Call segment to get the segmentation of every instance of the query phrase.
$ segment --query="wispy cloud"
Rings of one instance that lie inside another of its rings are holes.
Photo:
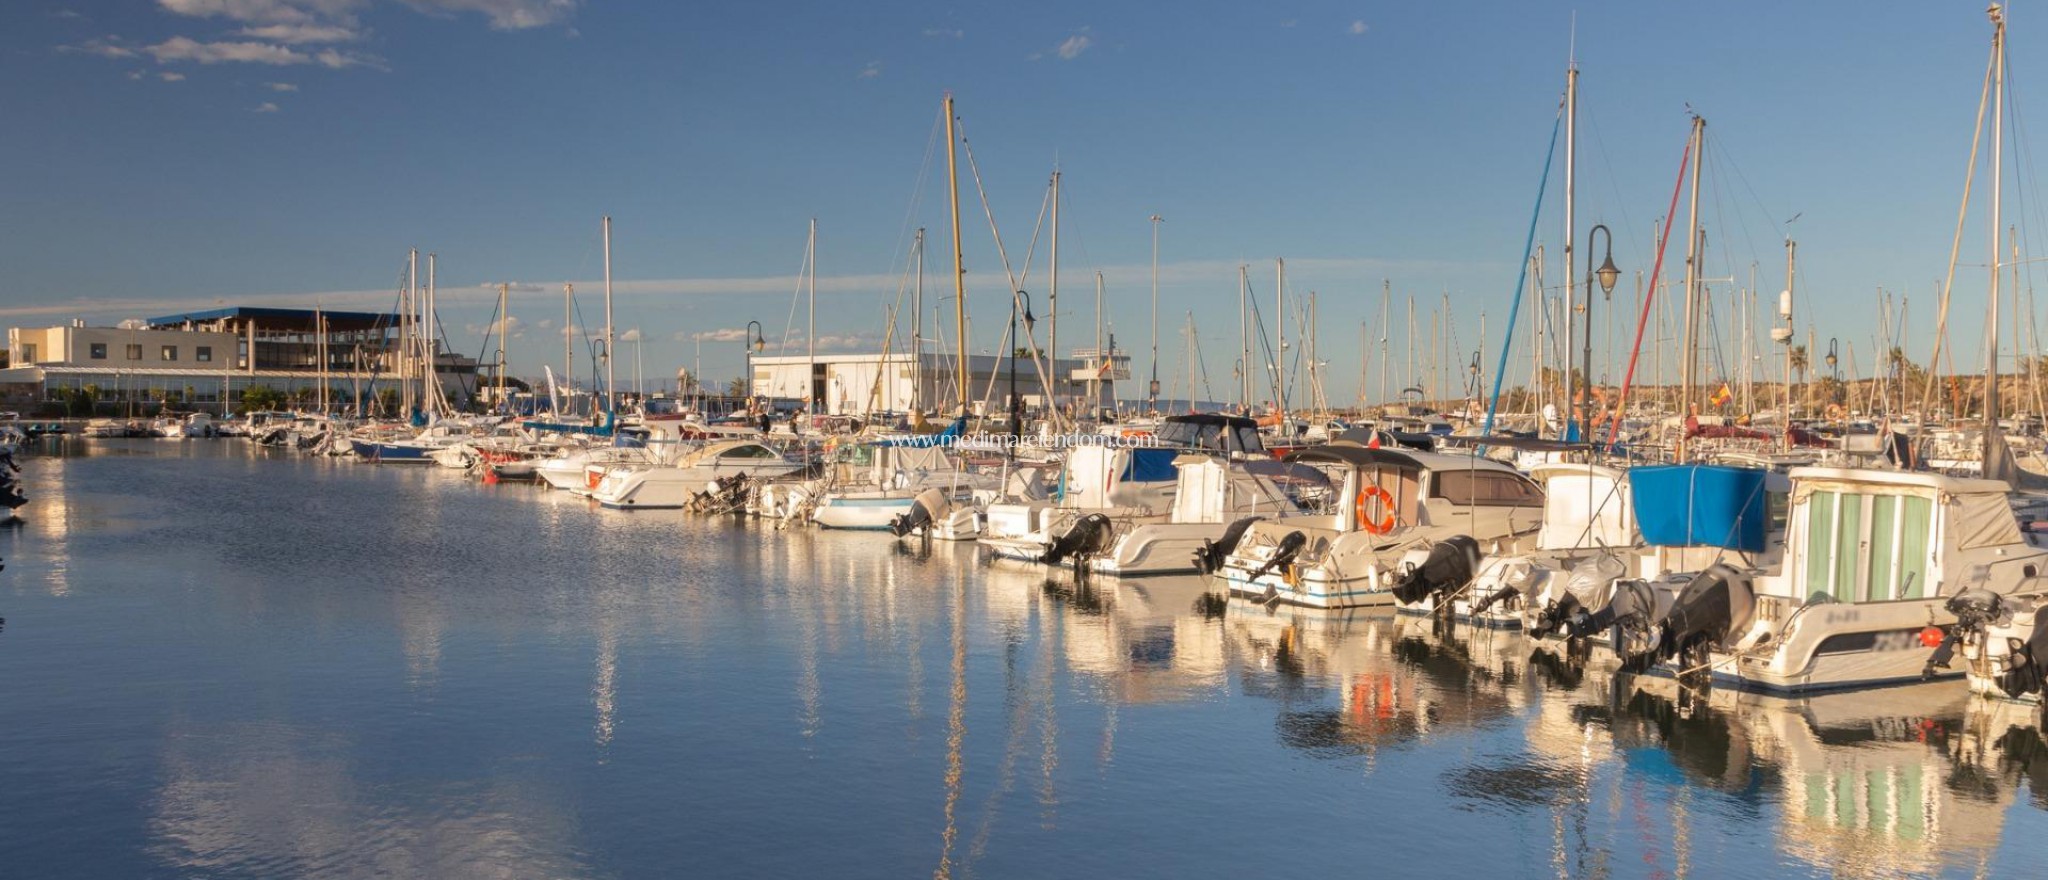
[[[261,85],[272,91],[284,93],[299,91],[299,87],[295,84],[282,82],[266,82]]]
[[[619,333],[617,337],[618,341],[623,342],[635,343],[643,341],[644,335],[640,328],[634,327]]]
[[[92,38],[78,44],[58,47],[58,51],[90,54],[108,58],[135,58],[139,53],[135,50],[123,45],[120,37],[112,34],[104,37]]]
[[[1094,45],[1094,38],[1085,32],[1071,35],[1057,47],[1056,53],[1063,60],[1071,60],[1078,57]]]
[[[965,31],[959,28],[934,26],[923,29],[922,33],[926,38],[945,39],[964,39]]]
[[[856,75],[858,79],[871,79],[880,77],[882,73],[883,62],[879,61],[869,61]]]
[[[159,79],[166,82],[177,82],[186,80],[186,75],[181,73],[166,71],[158,74]]]
[[[580,4],[580,0],[403,0],[406,4],[423,13],[442,15],[477,13],[485,16],[494,30],[521,30],[551,25],[571,18]]]
[[[251,112],[260,114],[267,113],[276,113],[280,111],[279,105],[273,102],[264,102],[252,108]]]
[[[384,69],[382,60],[374,56],[331,49],[309,52],[274,43],[234,40],[203,42],[182,36],[174,36],[154,45],[135,47],[124,45],[117,37],[97,38],[74,45],[59,47],[60,51],[83,53],[118,59],[148,57],[160,64],[191,63],[206,65],[229,63],[250,63],[277,66],[314,65],[335,69],[361,66]]]
[[[362,33],[353,27],[329,24],[275,24],[244,28],[235,33],[242,36],[288,44],[331,43],[352,41],[362,38]]]
[[[1348,33],[1355,35],[1362,35],[1368,32],[1369,27],[1365,21],[1361,20],[1355,20],[1347,27]]]

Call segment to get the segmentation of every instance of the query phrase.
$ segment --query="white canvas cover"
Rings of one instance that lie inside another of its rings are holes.
[[[1626,482],[1618,473],[1600,468],[1564,470],[1546,474],[1544,516],[1537,546],[1545,550],[1566,550],[1599,547],[1626,547],[1636,544],[1638,539]]]
[[[1973,493],[1953,495],[1950,507],[1949,535],[1954,546],[1960,550],[2025,543],[2010,503],[2004,494]]]

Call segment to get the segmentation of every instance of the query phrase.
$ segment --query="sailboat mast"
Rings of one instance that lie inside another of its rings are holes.
[[[1990,220],[1987,237],[1991,254],[1986,334],[1985,395],[1985,435],[1989,437],[1996,432],[1996,421],[2000,414],[1998,360],[1999,341],[1998,330],[2002,259],[1999,238],[2002,219],[2002,118],[2006,61],[2005,24],[2002,6],[1993,3],[1987,11],[1994,25],[1994,71],[1990,189]],[[1993,465],[1989,460],[1983,462],[1985,476],[1991,476]]]
[[[1240,264],[1240,331],[1241,347],[1238,372],[1239,386],[1239,403],[1243,414],[1250,415],[1250,376],[1252,366],[1249,361],[1251,345],[1249,335],[1248,312],[1248,267]]]
[[[402,397],[402,418],[409,419],[416,404],[415,389],[412,380],[416,373],[415,359],[418,352],[416,337],[419,333],[418,320],[417,248],[409,250],[407,290],[403,321],[405,325],[402,335],[400,362]],[[251,362],[255,361],[251,347]]]
[[[962,241],[956,154],[957,140],[953,96],[947,92],[943,101],[948,142],[947,157],[948,162],[954,265],[957,358],[958,362],[956,375],[958,399],[963,415],[967,409],[969,397],[964,277],[965,273]]]
[[[1054,420],[1053,424],[1057,427],[1060,409],[1059,389],[1063,383],[1057,372],[1058,356],[1057,333],[1059,309],[1057,304],[1059,272],[1059,248],[1061,171],[1056,168],[1051,175],[1051,221],[1049,299],[1050,320],[1048,349],[1050,353],[1053,377],[1051,411]]]
[[[1157,412],[1160,387],[1158,372],[1158,278],[1159,232],[1163,217],[1157,213],[1148,218],[1152,226],[1152,256],[1151,279],[1152,294],[1151,335],[1151,374],[1148,394],[1149,410]]]
[[[925,228],[921,227],[916,232],[914,243],[916,255],[916,274],[914,286],[911,379],[910,409],[914,413],[920,412],[922,407],[923,367],[922,307],[924,275],[925,243]]]
[[[1574,354],[1573,337],[1576,313],[1575,214],[1576,122],[1578,98],[1578,72],[1574,56],[1569,63],[1567,77],[1566,108],[1564,226],[1565,301],[1564,318],[1564,361],[1562,374],[1567,431],[1576,419],[1575,393],[1579,389],[1574,379]],[[1580,367],[1590,375],[1590,363]]]
[[[565,387],[573,389],[572,379],[574,358],[573,339],[574,335],[573,318],[573,284],[564,283],[564,298],[565,316],[563,324],[563,333],[565,353],[565,367],[563,378]],[[693,382],[698,378],[693,376]]]
[[[807,239],[808,291],[807,367],[806,374],[805,412],[807,416],[815,412],[814,406],[818,384],[816,380],[816,356],[815,345],[816,335],[815,316],[816,294],[816,242],[817,220],[811,217]]]
[[[1390,366],[1390,335],[1388,331],[1390,322],[1391,286],[1390,279],[1383,279],[1383,299],[1380,343],[1381,355],[1381,368],[1379,377],[1378,404],[1384,406],[1387,400],[1387,379]]]
[[[1287,344],[1285,336],[1285,310],[1284,299],[1285,269],[1284,258],[1276,258],[1276,309],[1274,318],[1276,338],[1272,376],[1275,396],[1274,406],[1284,428],[1286,422],[1285,387],[1284,367]]]
[[[610,218],[607,214],[602,221],[603,267],[605,295],[604,318],[605,322],[602,354],[605,373],[605,410],[608,416],[607,425],[612,421],[611,416],[616,410],[615,380],[613,355],[614,331],[610,234],[611,228]]]
[[[1680,437],[1674,448],[1674,461],[1685,461],[1685,421],[1692,416],[1692,401],[1699,323],[1696,319],[1698,288],[1700,273],[1699,199],[1705,119],[1696,115],[1693,119],[1692,144],[1693,162],[1688,230],[1688,249],[1686,261],[1684,335],[1681,358],[1680,397]]]
[[[505,407],[507,403],[506,393],[507,343],[506,336],[508,325],[509,283],[500,283],[500,290],[497,358],[497,404],[501,407]]]

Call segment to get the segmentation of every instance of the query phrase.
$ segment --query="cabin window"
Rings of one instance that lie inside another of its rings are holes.
[[[1542,507],[1544,503],[1542,491],[1533,483],[1515,474],[1477,470],[1449,470],[1435,472],[1432,489],[1433,496],[1444,499],[1457,506],[1475,505],[1489,506]]]
[[[38,361],[37,354],[37,345],[33,343],[24,343],[21,347],[21,361],[24,363],[35,363]]]
[[[1929,499],[1911,496],[1816,492],[1807,501],[1806,593],[1825,593],[1838,601],[1855,602],[1921,598],[1929,594],[1926,582],[1931,562],[1933,507]]]
[[[89,355],[91,359],[106,359],[108,355],[106,343],[92,343],[90,346],[90,351]]]
[[[197,346],[195,349],[195,360],[199,362],[212,362],[212,346]]]
[[[722,454],[722,458],[738,458],[749,459],[774,457],[775,453],[765,447],[759,446],[745,446],[732,449]]]

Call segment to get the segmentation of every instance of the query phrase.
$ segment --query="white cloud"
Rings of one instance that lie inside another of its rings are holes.
[[[1298,25],[1298,19],[1287,19],[1282,21],[1281,21],[1279,26],[1283,28],[1292,28]]]
[[[146,76],[146,72],[141,70],[137,70],[127,73],[127,79],[137,81],[141,80]]]
[[[280,109],[276,103],[270,102],[264,102],[251,109],[251,112],[258,113],[277,113]]]
[[[1369,28],[1366,22],[1362,20],[1354,20],[1348,27],[1348,32],[1353,35],[1362,35],[1368,32]]]
[[[288,44],[347,42],[361,38],[361,33],[353,27],[329,24],[274,24],[247,28],[237,31],[237,35]]]
[[[299,87],[295,84],[282,82],[266,82],[261,85],[271,91],[280,92],[295,92],[299,91]]]
[[[964,30],[958,28],[942,27],[927,27],[922,32],[923,36],[930,38],[957,39],[964,39]]]
[[[1060,44],[1056,51],[1062,60],[1071,60],[1077,57],[1090,48],[1094,43],[1093,38],[1085,33],[1070,36]]]
[[[619,333],[617,339],[621,342],[641,342],[643,338],[643,334],[640,328],[634,327]]]
[[[857,73],[857,78],[862,79],[870,79],[879,77],[882,72],[882,61],[870,61]]]
[[[311,59],[304,54],[282,46],[257,42],[228,41],[203,43],[178,35],[143,50],[161,63],[188,61],[204,64],[236,62],[288,65],[309,63]]]
[[[712,342],[741,342],[749,337],[749,328],[741,327],[739,328],[722,328],[694,333],[682,332],[675,333],[675,338],[680,341],[694,340]]]
[[[488,19],[491,28],[498,30],[519,30],[546,26],[565,20],[573,15],[580,4],[579,0],[402,0],[421,13],[448,15],[466,13],[480,13]]]
[[[119,36],[110,35],[103,38],[93,38],[76,45],[59,47],[60,52],[76,52],[96,55],[108,58],[125,58],[136,57],[138,53],[134,50],[121,45]]]
[[[173,72],[163,72],[158,74],[159,79],[166,82],[178,82],[186,79],[186,75],[181,73]]]

